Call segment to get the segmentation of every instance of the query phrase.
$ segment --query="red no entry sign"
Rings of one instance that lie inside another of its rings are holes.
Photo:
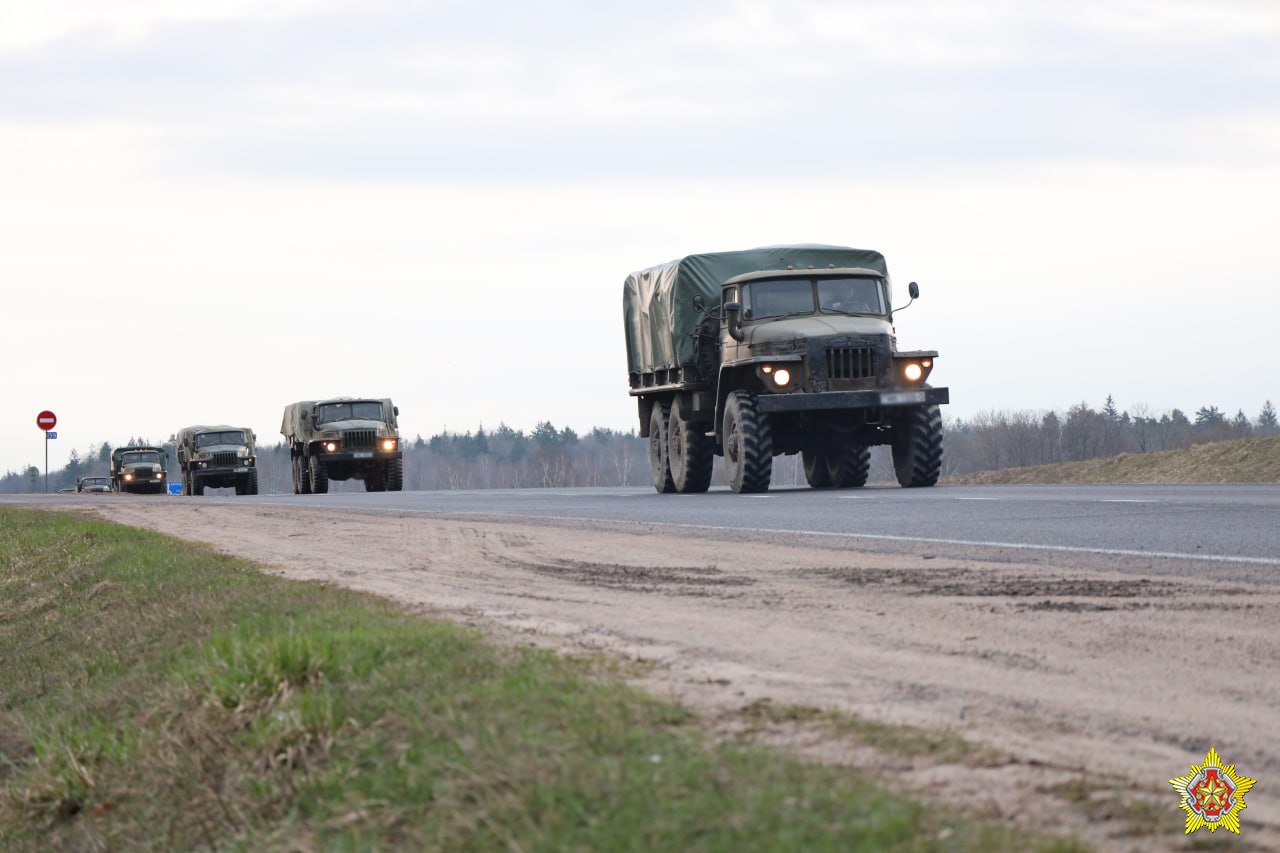
[[[39,413],[37,417],[37,424],[42,431],[47,431],[51,430],[56,426],[57,420],[56,416],[52,411],[46,410]]]

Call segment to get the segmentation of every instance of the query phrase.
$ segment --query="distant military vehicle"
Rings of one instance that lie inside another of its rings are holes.
[[[106,476],[87,476],[77,480],[76,492],[83,493],[110,493],[112,490],[112,482],[110,477]]]
[[[710,486],[714,456],[725,456],[730,487],[736,492],[762,492],[769,488],[774,455],[801,453],[807,482],[814,488],[862,487],[868,478],[871,446],[890,444],[898,483],[907,487],[934,486],[941,472],[942,428],[939,405],[949,402],[949,389],[927,386],[936,351],[897,351],[889,277],[883,256],[879,252],[832,246],[802,245],[694,255],[630,274],[623,288],[630,394],[638,399],[640,435],[649,439],[649,458],[654,487],[660,492],[703,492]],[[914,281],[909,288],[912,301],[919,295]]]
[[[301,401],[285,406],[281,430],[290,448],[294,494],[326,493],[330,480],[363,480],[366,491],[400,491],[403,487],[403,462],[398,431],[398,410],[389,399],[342,398],[317,401]]]
[[[110,475],[113,488],[119,493],[164,493],[167,489],[166,452],[163,448],[151,446],[127,446],[114,449],[111,455]]]
[[[182,473],[183,494],[202,496],[206,487],[217,488],[234,487],[237,495],[258,495],[259,481],[255,449],[256,436],[250,428],[224,425],[193,425],[178,431],[176,452],[178,463]]]

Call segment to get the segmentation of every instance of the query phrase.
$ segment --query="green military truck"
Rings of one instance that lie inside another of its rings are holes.
[[[110,475],[112,486],[117,493],[163,493],[167,491],[166,451],[162,447],[146,446],[127,446],[114,449],[111,454]]]
[[[255,435],[250,428],[224,425],[193,425],[181,429],[177,434],[176,454],[182,477],[183,494],[201,496],[206,488],[234,487],[236,495],[257,495],[259,488],[259,478],[256,464]]]
[[[400,491],[403,487],[403,462],[398,431],[398,409],[390,399],[341,398],[317,401],[299,401],[285,407],[281,432],[290,448],[294,494],[327,493],[330,480],[363,480],[366,491]]]
[[[879,252],[834,246],[799,245],[694,255],[630,274],[624,284],[624,313],[630,392],[637,399],[641,437],[649,438],[649,457],[654,486],[660,492],[705,492],[710,485],[715,455],[725,457],[730,487],[734,492],[763,492],[769,488],[774,455],[801,453],[807,482],[814,488],[860,487],[867,482],[872,445],[890,445],[898,483],[909,488],[935,485],[942,465],[942,428],[939,405],[949,402],[949,389],[926,384],[937,355],[935,351],[897,351],[890,281],[885,260]],[[913,301],[919,294],[914,281],[909,288]]]

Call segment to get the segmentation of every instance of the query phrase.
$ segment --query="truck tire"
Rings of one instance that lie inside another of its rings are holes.
[[[649,427],[649,460],[653,485],[659,493],[674,493],[676,489],[669,464],[668,449],[668,439],[670,416],[670,404],[665,402],[655,402],[652,408]]]
[[[942,460],[942,424],[939,407],[933,405],[912,408],[902,416],[896,425],[892,446],[892,453],[896,477],[902,487],[929,487],[935,485],[940,475]]]
[[[815,489],[828,488],[832,487],[831,467],[826,452],[803,450],[802,454],[802,465],[807,483],[810,487]]]
[[[772,437],[770,421],[759,413],[754,395],[744,391],[734,391],[728,396],[723,425],[724,455],[728,470],[730,488],[736,493],[751,493],[768,491],[772,470]]]
[[[388,462],[385,478],[385,487],[387,491],[394,491],[398,492],[403,490],[403,459],[395,459]]]
[[[298,489],[297,493],[305,495],[311,493],[311,483],[309,470],[305,456],[300,456],[295,459],[297,467],[298,485]]]
[[[255,469],[251,471],[246,479],[244,495],[255,495],[259,494],[259,472]]]
[[[198,496],[204,496],[204,485],[201,478],[198,473],[192,471],[191,478],[191,494]]]
[[[325,469],[318,456],[313,455],[308,458],[307,471],[309,478],[310,491],[314,494],[324,494],[328,492],[329,480]]]
[[[700,493],[708,490],[712,478],[714,462],[714,440],[707,437],[705,426],[687,419],[679,400],[672,407],[668,421],[668,436],[667,447],[668,465],[675,490],[679,493]]]
[[[181,475],[182,479],[182,494],[185,496],[191,496],[192,494],[191,488],[190,475],[188,471],[184,470]]]
[[[859,488],[865,486],[868,478],[870,465],[870,447],[858,445],[851,445],[828,456],[831,485],[835,488]]]
[[[373,472],[366,476],[364,480],[364,485],[366,492],[379,492],[386,491],[386,471],[379,471]]]

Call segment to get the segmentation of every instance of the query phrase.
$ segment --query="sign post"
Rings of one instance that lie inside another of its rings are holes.
[[[51,410],[44,410],[37,415],[37,425],[45,434],[45,493],[48,494],[48,444],[51,439],[56,439],[56,432],[52,432],[57,423],[56,415]]]

